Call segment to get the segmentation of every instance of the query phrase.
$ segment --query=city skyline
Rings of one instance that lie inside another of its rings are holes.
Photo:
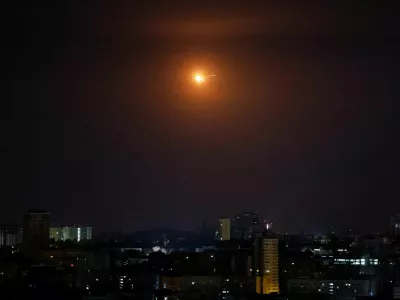
[[[125,228],[114,229],[110,228],[96,230],[96,236],[108,235],[113,236],[123,234],[127,235],[142,232],[185,232],[200,233],[204,230],[209,231],[210,229],[214,230],[216,240],[222,240],[220,241],[249,237],[261,232],[267,232],[279,234],[301,235],[303,234],[319,236],[326,235],[348,234],[363,235],[379,235],[398,236],[400,225],[400,214],[396,214],[392,215],[386,220],[387,226],[382,226],[382,230],[378,230],[379,226],[372,231],[369,231],[364,228],[350,227],[345,224],[340,223],[332,224],[324,228],[313,229],[307,230],[303,228],[297,228],[291,231],[283,230],[273,222],[266,219],[254,212],[248,211],[244,211],[230,216],[225,215],[208,222],[204,220],[193,229],[188,229],[174,228],[166,226],[158,226],[132,230]],[[21,220],[27,215],[36,213],[41,214],[47,214],[49,217],[49,236],[58,240],[67,240],[72,239],[68,236],[74,236],[78,237],[78,232],[83,231],[83,236],[86,236],[86,230],[90,231],[88,240],[92,238],[92,227],[89,223],[62,224],[54,221],[51,217],[51,212],[45,210],[31,209],[21,215]],[[9,228],[12,230],[19,228],[22,235],[23,222],[3,222],[0,219],[0,227]],[[247,230],[254,225],[253,234]],[[247,219],[247,221],[237,221],[242,218]],[[83,237],[82,240],[87,239]]]
[[[162,227],[192,230],[223,215],[232,215],[244,211],[255,211],[284,231],[294,232],[298,230],[317,231],[336,225],[371,231],[382,231],[390,227],[389,217],[400,211],[398,180],[400,173],[398,84],[399,50],[396,8],[366,1],[361,4],[313,4],[272,5],[257,0],[245,8],[233,3],[230,7],[205,1],[192,7],[159,1],[157,5],[129,3],[117,6],[104,1],[81,4],[76,1],[44,7],[11,7],[9,32],[6,36],[7,52],[6,106],[1,118],[4,130],[1,161],[6,177],[1,197],[8,204],[0,212],[0,223],[21,223],[23,213],[30,208],[43,208],[51,212],[52,220],[58,224],[91,224],[96,231],[117,230],[131,231]],[[198,69],[215,76],[200,87],[187,80]]]

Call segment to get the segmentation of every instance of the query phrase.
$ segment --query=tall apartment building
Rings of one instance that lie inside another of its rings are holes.
[[[22,241],[22,230],[21,226],[17,225],[0,225],[0,247],[3,246],[14,246],[19,245]]]
[[[260,294],[264,294],[279,293],[279,242],[278,238],[271,236],[265,236],[260,238],[256,239],[254,247],[254,257],[253,272],[256,276],[256,292]]]
[[[23,226],[23,243],[26,249],[43,249],[49,247],[50,225],[50,214],[45,211],[37,211],[31,210],[24,215]]]

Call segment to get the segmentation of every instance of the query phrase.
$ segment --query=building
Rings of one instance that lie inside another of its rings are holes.
[[[24,215],[23,226],[23,243],[26,248],[33,249],[41,249],[49,247],[50,227],[50,214],[45,211],[34,211],[32,210]]]
[[[54,240],[55,242],[62,241],[63,239],[63,232],[62,227],[51,227],[50,230],[50,239]]]
[[[232,276],[228,277],[224,276],[199,276],[185,275],[183,276],[160,276],[158,289],[164,289],[174,291],[192,292],[201,291],[202,294],[212,296],[210,295],[220,294],[224,300],[224,296],[246,292],[254,292],[254,278],[245,276]]]
[[[259,221],[258,215],[252,212],[246,212],[239,214],[232,218],[231,225],[231,237],[237,239],[249,239],[261,236],[259,233],[263,231],[262,226]]]
[[[31,265],[27,271],[25,279],[27,283],[26,286],[37,286],[41,289],[49,292],[49,294],[56,294],[55,298],[67,299],[59,296],[68,293],[69,288],[73,283],[73,274],[70,268],[57,265],[53,265],[39,264],[37,265]],[[37,294],[33,291],[31,291],[35,289],[30,289],[29,295],[34,295],[33,298],[42,299],[48,297],[37,297]]]
[[[210,295],[214,294],[221,293],[223,280],[225,280],[220,276],[195,276],[188,275],[184,276],[174,277],[161,276],[159,282],[160,284],[159,289],[166,289],[174,291],[180,291],[191,292],[200,291],[206,295]]]
[[[216,239],[219,240],[223,241],[230,240],[231,228],[231,223],[229,218],[220,218],[218,228],[216,232]]]
[[[229,241],[220,241],[217,245],[216,251],[213,255],[215,259],[214,265],[215,271],[214,273],[219,275],[226,276],[252,276],[253,246],[253,240],[240,240],[234,239]]]
[[[79,242],[82,241],[87,240],[91,240],[92,238],[92,227],[84,226],[78,226],[70,227],[67,226],[63,227],[63,236],[64,240],[70,240]]]
[[[271,236],[264,236],[256,239],[254,247],[254,257],[253,272],[256,276],[256,292],[260,294],[264,294],[279,293],[279,241],[277,237]]]
[[[393,287],[393,299],[400,299],[400,281],[398,280],[397,279]]]
[[[16,225],[1,225],[0,228],[0,247],[5,246],[14,246],[19,245],[22,241],[22,229],[20,226]]]
[[[350,279],[346,280],[301,279],[288,279],[288,292],[299,294],[317,294],[334,295],[336,299],[355,299],[355,297],[368,297],[377,295],[378,286],[378,280],[374,278],[366,279],[354,280]]]
[[[68,241],[66,240],[81,242],[79,241],[91,240],[92,238],[92,227],[86,226],[65,226],[61,227],[54,227],[50,228],[50,238],[55,240],[56,241]]]
[[[339,265],[349,265],[368,266],[377,265],[379,264],[379,260],[376,258],[367,258],[363,257],[365,258],[334,258],[333,263]]]
[[[400,214],[397,214],[391,218],[391,235],[394,237],[400,237]]]

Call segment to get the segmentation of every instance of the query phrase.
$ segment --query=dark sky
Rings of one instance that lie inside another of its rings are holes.
[[[200,226],[203,219],[211,222],[221,215],[231,216],[245,210],[254,211],[274,223],[279,230],[322,230],[333,224],[369,230],[385,230],[391,214],[400,212],[399,192],[400,158],[398,113],[400,52],[398,10],[369,1],[333,1],[297,2],[268,6],[265,1],[227,2],[223,5],[205,1],[153,1],[143,1],[56,1],[49,6],[25,6],[17,3],[7,7],[6,44],[6,106],[2,113],[1,165],[5,179],[1,194],[0,222],[20,222],[25,211],[31,207],[50,210],[54,224],[88,223],[98,230],[132,230],[157,227],[192,229]],[[199,88],[189,78],[196,69],[217,75]]]

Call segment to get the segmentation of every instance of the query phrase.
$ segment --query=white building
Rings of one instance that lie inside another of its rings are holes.
[[[55,240],[56,241],[65,241],[69,240],[78,242],[92,239],[92,227],[84,226],[75,226],[71,227],[67,226],[62,226],[64,227],[54,227],[50,228],[50,238]]]

